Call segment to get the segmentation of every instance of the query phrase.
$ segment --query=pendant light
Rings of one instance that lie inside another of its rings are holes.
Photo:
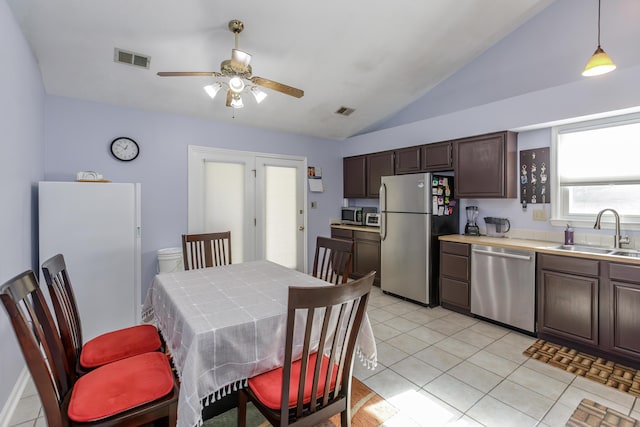
[[[584,70],[582,73],[583,76],[595,76],[605,74],[614,70],[616,66],[606,52],[601,48],[600,41],[600,26],[601,4],[601,0],[598,0],[598,45],[596,50],[586,65]]]

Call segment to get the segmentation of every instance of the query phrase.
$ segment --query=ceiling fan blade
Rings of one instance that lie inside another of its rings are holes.
[[[255,76],[250,79],[254,84],[286,94],[297,98],[301,98],[304,94],[304,91],[290,86],[267,79],[260,77]]]
[[[226,105],[227,107],[231,107],[232,97],[232,92],[229,88],[227,91],[226,101]]]
[[[158,72],[157,75],[160,76],[164,77],[171,76],[193,76],[214,77],[219,77],[223,76],[220,73],[216,72]]]

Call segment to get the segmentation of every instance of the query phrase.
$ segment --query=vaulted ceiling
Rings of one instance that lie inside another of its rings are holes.
[[[345,139],[390,117],[423,95],[550,4],[553,0],[447,0],[372,2],[363,0],[310,2],[285,0],[229,2],[205,0],[113,0],[98,2],[83,0],[8,0],[40,66],[46,93],[147,110],[194,116],[206,119],[333,139]],[[228,30],[228,22],[233,19],[243,20],[245,28],[239,35],[239,48],[251,54],[253,74],[304,90],[304,96],[299,99],[268,89],[268,97],[259,106],[249,94],[244,95],[244,109],[226,108],[224,93],[212,100],[202,88],[217,80],[212,77],[158,77],[157,71],[219,71],[221,61],[230,59],[235,35]],[[149,69],[114,62],[115,48],[150,56]],[[347,117],[334,113],[341,107],[354,108],[354,112]]]

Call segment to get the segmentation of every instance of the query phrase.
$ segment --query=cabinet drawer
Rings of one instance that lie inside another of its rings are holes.
[[[441,252],[445,253],[449,253],[468,257],[470,254],[470,245],[465,243],[459,243],[443,241],[440,244]]]
[[[640,283],[640,266],[626,264],[610,263],[609,266],[610,270],[609,277],[612,279],[625,281],[630,282]]]
[[[440,290],[441,294],[441,303],[453,304],[462,308],[469,309],[470,305],[469,296],[469,285],[468,283],[443,277],[441,280],[441,286]]]
[[[457,255],[446,253],[441,253],[441,275],[467,282],[470,280],[469,273],[470,269],[469,258],[464,256]]]
[[[352,240],[353,238],[353,231],[351,230],[342,229],[336,228],[332,228],[331,231],[331,237],[334,238],[339,238],[343,239]]]
[[[593,260],[577,258],[565,256],[558,256],[554,255],[540,254],[538,259],[540,268],[547,270],[553,270],[563,272],[576,274],[584,276],[598,276],[600,263],[598,260]]]
[[[380,236],[378,232],[366,232],[354,231],[353,234],[353,238],[357,240],[368,240],[376,242],[380,242]]]

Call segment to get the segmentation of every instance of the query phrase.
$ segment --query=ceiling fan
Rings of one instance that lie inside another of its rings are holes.
[[[211,85],[205,86],[205,90],[212,99],[223,86],[227,88],[226,106],[236,108],[243,108],[243,104],[241,94],[245,92],[251,92],[259,104],[267,95],[259,86],[280,92],[300,99],[304,94],[303,90],[264,78],[252,75],[251,60],[251,54],[238,49],[238,34],[244,30],[244,22],[237,20],[231,20],[228,25],[229,30],[235,34],[235,47],[232,51],[231,59],[223,60],[220,66],[220,72],[215,71],[209,72],[157,72],[158,76],[166,77],[181,76],[198,76],[228,78],[228,81],[218,81]]]

